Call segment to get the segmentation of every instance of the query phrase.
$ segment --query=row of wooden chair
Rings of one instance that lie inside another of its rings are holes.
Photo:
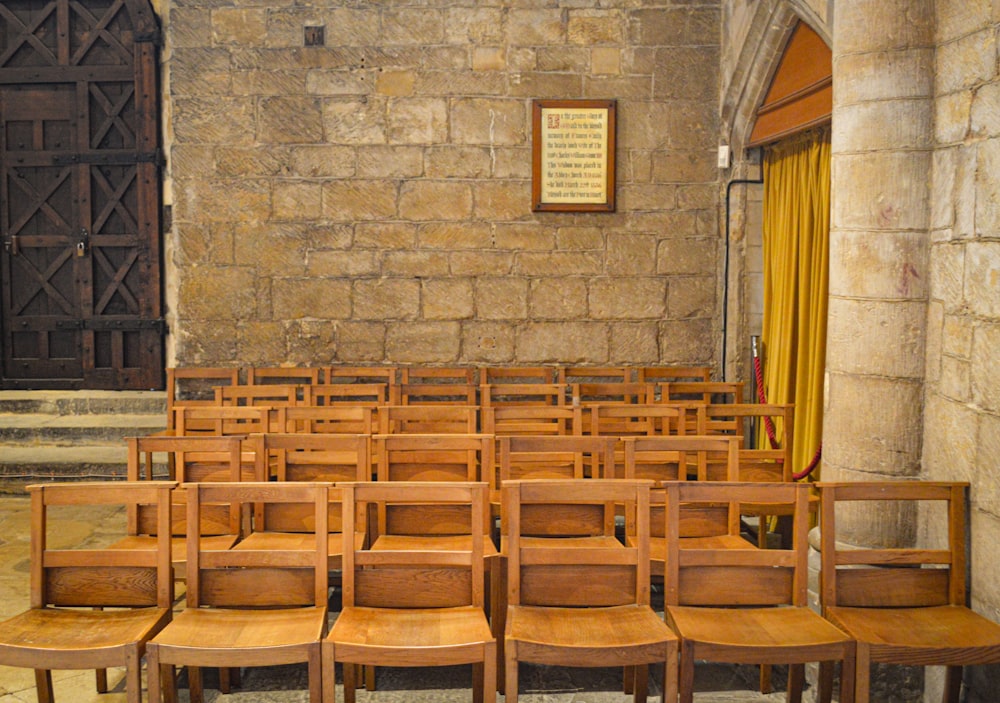
[[[499,642],[489,628],[483,608],[485,483],[318,483],[236,482],[187,485],[188,562],[187,607],[171,618],[170,541],[162,537],[147,550],[65,549],[51,538],[58,506],[145,502],[155,505],[161,526],[170,522],[172,482],[85,483],[32,486],[32,596],[29,610],[0,625],[0,664],[34,668],[41,700],[51,700],[50,669],[126,666],[128,701],[139,703],[141,658],[147,654],[150,701],[174,700],[176,666],[187,666],[194,701],[200,694],[199,668],[309,662],[310,701],[334,700],[334,663],[344,663],[344,700],[354,701],[355,665],[415,666],[474,663],[474,700],[495,700],[498,645],[502,643],[507,700],[516,701],[518,664],[525,661],[564,666],[622,666],[637,700],[644,700],[649,663],[661,666],[665,700],[691,701],[695,660],[790,665],[789,698],[796,701],[802,690],[802,663],[820,661],[819,701],[831,699],[835,662],[841,662],[841,701],[867,701],[869,662],[949,666],[945,701],[958,702],[962,665],[1000,662],[1000,626],[966,608],[967,483],[820,483],[822,535],[821,617],[806,606],[807,486],[671,481],[658,495],[648,482],[631,480],[510,481],[503,492],[507,587],[506,628]],[[327,633],[328,525],[331,501],[339,503],[348,536],[362,504],[452,504],[466,510],[470,539],[441,550],[432,547],[380,550],[347,537],[343,541],[343,610]],[[941,548],[847,548],[838,544],[838,506],[869,501],[941,503],[949,537]],[[308,548],[219,550],[204,545],[197,528],[203,508],[223,501],[255,506],[291,504],[310,506],[304,532],[315,535]],[[698,507],[776,500],[793,505],[794,539],[790,549],[729,549],[684,541],[699,525]],[[633,506],[624,544],[559,535],[552,520],[538,521],[536,513],[580,507],[606,512],[609,502]],[[676,536],[666,542],[663,619],[650,610],[648,561],[649,505],[662,504],[664,532]]]

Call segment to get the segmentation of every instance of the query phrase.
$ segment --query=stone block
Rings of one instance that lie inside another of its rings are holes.
[[[318,24],[325,27],[326,47],[366,47],[378,44],[379,28],[379,15],[367,9],[356,9],[345,7],[322,9],[303,5],[296,7],[272,9],[269,14],[269,34],[270,46],[281,47],[301,47],[303,43],[303,27],[307,24]]]
[[[830,278],[829,285],[831,295],[857,296],[898,300],[914,300],[926,297],[929,283],[927,238],[926,233],[889,231],[852,231],[842,230],[831,233],[829,258]]]
[[[272,295],[273,315],[276,320],[325,319],[348,319],[351,315],[351,281],[344,279],[322,278],[275,278],[272,284]]]
[[[656,53],[656,62],[653,77],[653,97],[662,100],[681,100],[712,101],[719,92],[719,47],[710,46],[671,46],[659,49]]]
[[[585,279],[577,277],[545,277],[533,279],[530,284],[528,303],[528,318],[534,320],[584,319],[587,315],[588,303],[588,287]]]
[[[384,144],[387,140],[387,129],[384,99],[373,99],[369,97],[361,99],[328,99],[323,104],[323,124],[325,141],[334,144],[342,144],[352,146],[363,144]]]
[[[471,66],[467,69],[446,71],[446,70],[419,73],[416,89],[416,93],[422,95],[449,96],[460,98],[470,95],[502,95],[505,91],[504,87],[507,83],[507,77],[505,73],[488,71],[472,71]]]
[[[844,374],[828,363],[824,418],[824,467],[851,468],[865,473],[869,479],[914,477],[919,475],[922,439],[921,413],[923,397],[923,384],[918,380]]]
[[[565,322],[530,322],[517,330],[515,350],[517,360],[521,363],[600,364],[608,362],[610,347],[609,334],[606,324],[593,322],[569,321]]]
[[[924,300],[908,301],[888,301],[831,297],[828,303],[827,360],[828,368],[835,368],[840,372],[919,380],[924,376],[924,347],[926,323],[926,306]]]
[[[937,380],[937,386],[941,395],[946,398],[968,403],[972,400],[970,377],[970,365],[968,360],[945,355],[940,358],[941,364],[940,376]]]
[[[941,43],[961,37],[981,29],[989,20],[994,3],[989,0],[954,0],[946,2],[940,2],[936,8],[936,40]]]
[[[601,228],[588,226],[565,226],[556,230],[556,245],[559,250],[601,250],[605,249],[604,240],[604,234]]]
[[[505,35],[505,43],[511,46],[526,46],[560,44],[565,40],[566,31],[561,10],[557,9],[530,9],[514,8],[509,11],[506,18]]]
[[[476,317],[481,320],[522,320],[527,317],[528,283],[526,279],[511,277],[481,277],[476,279],[474,289]]]
[[[994,82],[980,87],[974,94],[971,106],[971,135],[977,137],[995,137],[1000,136],[1000,83]],[[972,92],[964,92],[959,94],[968,100]]]
[[[308,178],[348,178],[357,174],[356,159],[356,149],[346,146],[310,145],[291,147],[291,175]]]
[[[444,277],[449,275],[449,259],[447,253],[438,251],[411,250],[413,251],[392,251],[384,253],[382,268],[384,275],[391,276],[410,276],[419,278],[428,277]]]
[[[404,220],[419,221],[461,220],[469,218],[472,213],[473,201],[470,184],[464,182],[420,180],[403,182],[400,191],[399,216]]]
[[[252,320],[238,324],[237,333],[238,357],[244,364],[264,366],[273,364],[275,359],[285,360],[288,355],[288,340],[285,327],[285,323],[276,321],[260,321]]]
[[[536,52],[537,58],[536,70],[543,72],[581,73],[588,70],[590,58],[590,52],[586,49],[578,47],[553,46],[549,47],[539,47]]]
[[[716,310],[716,297],[717,281],[715,277],[709,276],[698,276],[696,277],[676,277],[670,279],[667,296],[666,316],[671,319],[704,318],[712,316]]]
[[[931,298],[941,301],[949,310],[965,306],[965,294],[964,290],[966,250],[965,246],[937,245],[931,248],[930,267],[930,284],[929,289]]]
[[[425,176],[432,179],[461,178],[484,179],[490,176],[492,156],[489,148],[483,147],[439,145],[423,149]]]
[[[937,50],[935,72],[935,89],[941,95],[964,89],[969,89],[996,79],[997,44],[994,28],[991,26],[978,32],[939,46]]]
[[[514,254],[509,252],[485,251],[455,251],[449,254],[451,274],[458,276],[475,276],[508,274],[513,270],[514,262]]]
[[[354,179],[355,180],[329,181],[323,183],[323,217],[333,221],[375,220],[395,217],[397,208],[397,182],[379,179],[366,180]]]
[[[977,149],[977,168],[975,178],[975,233],[981,237],[995,237],[1000,230],[1000,179],[994,177],[1000,167],[1000,138],[993,138],[980,143]]]
[[[714,37],[718,36],[720,29],[720,10],[716,7],[690,7],[658,8],[635,10],[630,17],[630,43],[638,45],[668,46],[685,45],[710,45],[715,43]]]
[[[838,7],[835,17],[838,55],[845,54],[932,46],[934,34],[934,7],[922,0],[863,0]]]
[[[510,94],[516,97],[525,99],[545,95],[552,99],[572,99],[581,95],[583,88],[583,77],[579,74],[562,72],[552,73],[540,71],[526,71],[515,75],[511,81]]]
[[[494,178],[528,179],[532,178],[531,165],[531,152],[530,147],[505,148],[503,147],[495,148],[490,147],[490,154]]]
[[[492,230],[488,223],[449,222],[445,223],[431,223],[418,226],[418,245],[423,248],[442,249],[489,249],[492,245]]]
[[[444,23],[443,11],[432,8],[423,7],[421,8],[388,8],[381,12],[382,23],[381,42],[388,45],[402,44],[431,45],[442,43]]]
[[[834,56],[833,62],[836,79],[836,100],[838,107],[854,103],[902,98],[914,98],[929,97],[935,95],[933,78],[935,57],[933,46],[915,47],[901,51],[870,51],[863,53],[848,53]]]
[[[355,364],[385,361],[385,349],[386,325],[381,322],[368,322],[347,321],[337,323],[336,353],[338,361],[347,364]]]
[[[217,45],[256,46],[263,46],[267,36],[267,10],[263,8],[215,8],[211,13],[212,42]]]
[[[649,162],[649,169],[651,180],[656,183],[706,183],[715,182],[718,176],[714,150],[680,151],[671,150],[645,155]]]
[[[939,97],[934,103],[934,134],[935,140],[939,145],[957,143],[961,142],[969,135],[972,118],[973,100],[973,93],[969,91],[962,91]],[[979,106],[979,113],[976,120],[976,127],[971,129],[978,131],[990,128],[985,119],[992,108],[984,101]]]
[[[393,144],[427,144],[440,143],[447,140],[448,124],[447,104],[445,100],[434,98],[398,98],[390,101],[387,122],[388,141]]]
[[[509,181],[489,180],[476,185],[474,201],[474,216],[478,219],[489,221],[511,221],[527,216],[530,211],[531,193],[531,184],[526,181]]]
[[[503,11],[501,7],[491,7],[481,3],[459,7],[449,6],[446,12],[444,27],[446,41],[455,44],[470,44],[474,46],[479,46],[493,44],[502,44],[503,30]]]
[[[235,245],[235,260],[237,264],[252,267],[259,276],[302,276],[305,270],[307,242],[301,228],[293,224],[283,223],[275,223],[241,222],[234,225]]]
[[[212,42],[212,32],[211,9],[203,7],[179,7],[175,6],[170,9],[169,18],[169,28],[171,40],[174,49],[197,48],[210,46]]]
[[[834,142],[833,167],[837,182],[845,187],[833,189],[831,196],[831,229],[908,230],[926,230],[929,222],[928,193],[928,175],[932,166],[930,151],[870,153],[851,155],[837,153],[838,145]]]
[[[257,141],[269,144],[290,144],[315,143],[323,141],[324,132],[322,106],[318,99],[305,96],[263,98],[258,105],[258,128]]]
[[[628,276],[652,274],[656,271],[656,254],[657,244],[655,236],[642,234],[621,234],[609,233],[607,237],[606,268],[608,274],[614,276]]]
[[[667,281],[662,277],[648,278],[597,278],[590,283],[589,314],[592,319],[626,320],[659,319],[663,317],[666,311]]]
[[[518,255],[516,267],[518,273],[528,276],[570,275],[596,275],[603,272],[603,258],[600,253],[592,252],[565,252],[560,251],[551,253],[529,252],[523,252]]]
[[[1000,340],[1000,325],[994,322],[989,324],[984,323],[977,326],[974,333],[972,355],[972,388],[974,402],[983,409],[994,414],[1000,413],[1000,386],[997,382],[1000,372],[1000,356],[997,351]]]
[[[500,364],[512,364],[515,360],[514,354],[515,328],[513,324],[497,322],[482,322],[470,321],[462,323],[462,362],[467,363]]]
[[[651,82],[648,76],[596,75],[586,75],[583,79],[583,97],[593,99],[605,99],[609,95],[614,95],[619,101],[632,100],[648,100],[651,93]]]
[[[392,70],[382,72],[377,75],[375,86],[378,93],[382,95],[393,97],[409,96],[413,94],[416,78],[416,74],[411,70]]]
[[[408,223],[388,222],[364,222],[355,225],[355,238],[354,243],[356,247],[383,249],[381,248],[392,249],[405,248],[414,246],[416,239],[416,226]]]
[[[569,43],[588,47],[603,44],[621,44],[626,32],[625,25],[628,17],[620,10],[570,10],[567,26],[567,39]]]
[[[357,149],[357,173],[358,177],[377,178],[417,178],[423,175],[424,168],[423,159],[423,150],[417,146],[402,146],[394,145],[378,145],[362,146]]]
[[[987,317],[993,320],[1000,318],[1000,260],[1000,243],[996,242],[977,241],[969,243],[965,248],[965,302],[973,314]]]
[[[384,74],[375,74],[371,71],[359,70],[352,67],[338,70],[332,70],[327,68],[310,70],[306,75],[306,84],[303,91],[312,96],[322,97],[331,96],[352,96],[359,95],[364,96],[370,94],[374,85],[379,94],[385,95],[376,82],[376,75],[380,79]]]
[[[717,336],[711,318],[692,318],[683,320],[665,320],[658,325],[659,360],[663,365],[711,365],[715,363],[715,340]]]
[[[353,319],[358,320],[386,321],[391,320],[411,320],[418,317],[420,304],[420,282],[414,279],[396,278],[380,278],[378,279],[358,279],[353,282]]]
[[[942,323],[944,338],[942,342],[942,352],[966,359],[971,358],[973,347],[974,334],[977,324],[975,318],[965,316],[963,310],[951,315],[944,315]]]
[[[717,242],[709,239],[678,238],[659,241],[656,254],[656,271],[661,274],[702,275],[715,272],[717,264],[716,254],[717,250]]]
[[[507,68],[506,61],[506,51],[504,47],[500,46],[477,46],[473,48],[472,65],[473,71],[502,71]]]
[[[395,363],[446,363],[458,361],[461,345],[461,327],[459,322],[400,322],[389,327],[386,336],[386,355],[388,360]]]
[[[474,318],[474,304],[472,280],[467,277],[457,279],[432,279],[423,281],[421,289],[422,318],[426,320],[457,320]]]
[[[177,315],[183,320],[216,320],[227,321],[253,318],[256,311],[257,294],[256,275],[252,268],[232,266],[192,266],[185,270],[179,282]]]
[[[185,143],[239,145],[253,145],[255,138],[255,108],[252,100],[244,98],[218,98],[214,99],[177,97],[172,101],[173,113],[174,136],[177,144]]]
[[[269,184],[264,180],[241,180],[209,181],[191,181],[174,184],[178,186],[174,191],[174,213],[177,221],[236,222],[245,220],[258,221],[266,221],[271,215],[271,196]]]
[[[258,178],[279,176],[287,173],[291,158],[289,149],[278,146],[270,146],[266,148],[257,146],[250,147],[238,146],[232,147],[220,146],[215,149],[216,160],[215,171],[218,176],[237,178]],[[200,168],[183,170],[189,174],[198,173],[206,175],[212,171]]]
[[[555,233],[553,229],[534,223],[497,223],[495,227],[496,247],[502,249],[509,249],[519,251],[533,250],[538,251],[550,251],[555,249]]]
[[[622,73],[622,49],[614,47],[594,47],[590,53],[590,69],[592,74],[601,74],[616,75]]]
[[[653,365],[659,363],[658,332],[658,324],[654,322],[615,322],[610,325],[610,356],[609,361],[614,364],[641,365]]]
[[[336,340],[337,334],[337,323],[329,320],[299,320],[289,324],[287,329],[288,345],[287,361],[297,366],[311,366],[332,364],[336,362],[337,354]]]
[[[196,365],[215,366],[233,362],[238,359],[236,319],[220,320],[205,320],[182,318],[172,328],[177,346],[177,355],[178,365]]]
[[[285,180],[275,182],[273,187],[272,204],[272,217],[276,220],[313,220],[319,218],[322,212],[322,186],[319,182],[307,181],[289,181]]]
[[[839,106],[837,112],[838,117],[833,126],[832,138],[838,145],[838,149],[845,152],[884,151],[894,149],[928,149],[933,145],[934,133],[934,114],[932,98],[898,99]]]
[[[312,277],[342,277],[351,278],[365,276],[374,276],[380,274],[380,265],[379,260],[375,252],[370,250],[323,250],[309,252],[305,275]]]
[[[527,130],[526,119],[526,108],[523,101],[500,98],[461,98],[453,102],[451,112],[451,139],[453,143],[465,145],[519,145],[525,142]]]

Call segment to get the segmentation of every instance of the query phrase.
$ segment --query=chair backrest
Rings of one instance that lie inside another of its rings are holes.
[[[175,417],[174,427],[177,434],[183,436],[208,435],[212,436],[243,435],[266,432],[270,430],[270,418],[271,408],[266,406],[213,406],[199,407],[180,407],[174,409]]]
[[[624,477],[648,479],[661,483],[667,481],[685,480],[694,476],[700,481],[736,481],[739,477],[739,455],[740,437],[723,436],[678,435],[674,436],[640,437],[626,437],[622,439],[624,446]]]
[[[330,406],[343,405],[369,407],[378,407],[386,405],[390,402],[390,385],[383,383],[329,383],[327,384],[317,384],[304,387],[304,405],[319,406]]]
[[[372,383],[394,385],[398,383],[398,369],[393,366],[330,366],[325,369],[326,384],[345,383],[359,383],[363,384]]]
[[[217,404],[215,386],[237,386],[240,381],[240,369],[236,367],[172,367],[166,369],[166,388],[168,429],[173,429],[174,409],[181,407],[193,407]]]
[[[523,436],[503,436],[498,438],[499,451],[500,481],[536,478],[542,479],[567,478],[608,478],[614,475],[613,461],[616,437],[576,436]]]
[[[583,426],[581,408],[571,406],[507,406],[505,407],[483,407],[482,412],[483,433],[497,435],[583,435]]]
[[[559,406],[566,405],[567,385],[558,383],[495,383],[482,385],[480,391],[481,402],[483,407],[540,406]]]
[[[184,486],[188,494],[187,517],[187,607],[260,608],[313,606],[326,605],[328,593],[328,507],[330,490],[337,490],[327,483],[265,482],[222,483],[207,482]],[[203,507],[222,502],[237,505],[247,512],[251,506],[280,503],[309,504],[313,510],[312,530],[315,534],[315,549],[215,550],[204,547],[198,530],[190,527],[199,523]]]
[[[508,603],[515,605],[594,607],[649,603],[649,526],[648,521],[649,481],[599,480],[513,481],[504,483],[502,495],[508,560]],[[576,546],[568,549],[560,536],[549,534],[547,539],[522,543],[524,537],[533,536],[532,519],[525,519],[530,512],[556,514],[566,511],[576,513],[576,508],[590,507],[603,512],[609,505],[622,504],[639,517],[631,524],[635,533],[627,536],[625,544],[601,542],[601,546]]]
[[[633,381],[632,368],[621,366],[567,366],[562,369],[563,380],[568,383],[628,383]]]
[[[366,406],[342,405],[321,406],[303,405],[297,406],[275,408],[272,426],[273,431],[284,433],[366,434],[371,435],[375,429],[374,420],[375,408]]]
[[[671,403],[683,401],[693,401],[705,403],[743,403],[743,390],[744,384],[740,382],[668,382],[659,384],[659,392],[660,402]]]
[[[595,405],[589,409],[590,419],[589,433],[593,435],[615,436],[619,437],[639,436],[677,435],[686,433],[687,409],[676,406],[643,403],[636,404]]]
[[[966,582],[967,554],[967,482],[881,481],[877,482],[818,482],[821,510],[821,598],[823,606],[866,607],[919,607],[945,605],[967,605]],[[922,546],[887,544],[866,548],[853,545],[845,549],[840,542],[852,542],[849,525],[862,519],[867,526],[876,522],[878,513],[893,516],[909,512],[915,515],[918,510],[939,520],[948,529],[942,544]]]
[[[641,382],[652,382],[656,383],[688,381],[703,382],[710,382],[712,369],[708,366],[662,366],[660,367],[640,367],[636,369],[636,381]]]
[[[565,380],[562,368],[550,366],[532,366],[528,367],[484,367],[479,370],[479,382],[484,385],[525,383],[526,384],[564,384]]]
[[[808,498],[809,487],[804,484],[767,484],[728,482],[679,481],[665,483],[665,532],[667,536],[664,576],[664,601],[666,605],[724,606],[807,606],[807,573],[809,515]],[[692,525],[682,526],[682,517],[696,505],[709,506],[733,504],[736,512],[742,503],[770,503],[789,506],[793,524],[791,549],[681,548],[678,536],[702,536],[692,532]]]
[[[706,434],[738,435],[743,437],[740,449],[740,467],[739,480],[755,482],[788,482],[793,480],[792,452],[793,446],[794,404],[710,404],[703,407],[706,417]],[[764,422],[766,417],[772,420],[779,446],[774,449],[766,437]],[[752,446],[750,440],[752,423],[756,424],[756,435],[763,438],[764,445]]]
[[[466,482],[378,482],[341,485],[343,495],[344,535],[353,534],[355,515],[369,505],[374,505],[379,513],[391,512],[394,507],[437,505],[464,513],[471,538],[464,543],[469,548],[444,552],[427,549],[372,551],[360,547],[352,540],[345,537],[343,564],[343,603],[345,607],[430,608],[469,605],[484,606],[484,546],[488,529],[486,518],[488,512],[486,484]]]
[[[400,367],[400,383],[405,384],[428,384],[432,385],[443,384],[474,385],[478,382],[477,375],[477,369],[472,367],[405,367]]]
[[[463,405],[474,406],[478,405],[478,388],[475,384],[457,383],[410,383],[402,382],[398,388],[398,403],[402,405],[419,405],[440,404]]]
[[[320,482],[365,481],[371,478],[369,436],[361,434],[350,435],[291,433],[267,433],[254,438],[257,444],[255,467],[255,480],[302,481]]]
[[[323,383],[322,369],[305,367],[249,367],[247,371],[247,385],[265,385],[269,384],[286,385],[305,385]]]
[[[379,409],[379,434],[398,434],[402,433],[421,434],[475,434],[478,430],[479,406],[455,405],[405,405],[403,406],[385,406]]]
[[[599,383],[575,383],[571,384],[572,403],[587,406],[617,404],[646,404],[655,402],[654,394],[655,384],[649,383],[623,382],[603,382]]]
[[[217,405],[228,406],[264,406],[275,407],[295,405],[300,403],[301,390],[302,386],[292,385],[262,384],[264,385],[246,385],[217,387],[215,400]]]
[[[130,482],[151,481],[155,478],[155,465],[158,458],[165,454],[173,456],[174,478],[185,485],[199,481],[237,481],[253,478],[252,473],[244,475],[242,451],[244,436],[149,436],[136,438],[127,438],[127,477]],[[201,533],[205,535],[239,534],[245,523],[237,506],[222,503],[202,509]],[[128,506],[129,533],[135,535],[158,535],[159,523],[156,513],[149,504],[138,502]],[[186,534],[186,489],[180,486],[171,493],[173,508],[171,533],[178,536]]]
[[[33,609],[51,606],[82,607],[150,607],[171,608],[173,599],[173,575],[171,567],[171,494],[177,483],[170,481],[146,481],[142,482],[85,482],[32,485],[27,488],[31,499],[31,583],[30,604]],[[95,548],[64,548],[65,535],[58,532],[66,527],[58,518],[58,508],[72,505],[76,510],[83,506],[132,506],[138,504],[150,505],[158,539],[147,547],[126,550]]]

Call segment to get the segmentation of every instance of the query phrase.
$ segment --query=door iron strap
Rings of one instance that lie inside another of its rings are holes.
[[[162,154],[159,149],[153,152],[144,152],[138,153],[132,152],[77,154],[56,155],[52,156],[52,165],[90,164],[97,165],[126,165],[140,163],[150,163],[162,165]]]

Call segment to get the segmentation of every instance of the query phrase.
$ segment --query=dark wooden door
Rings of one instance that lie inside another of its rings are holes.
[[[0,5],[0,239],[0,285],[2,289],[2,360],[0,383],[7,388],[63,388],[144,389],[162,387],[164,326],[161,314],[159,143],[156,78],[156,22],[147,0],[1,0]]]

